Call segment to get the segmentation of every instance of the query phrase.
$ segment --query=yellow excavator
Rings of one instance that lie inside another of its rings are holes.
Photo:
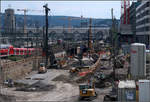
[[[97,94],[95,90],[95,86],[93,82],[89,82],[88,84],[80,84],[79,87],[79,100],[87,100],[85,99],[91,100],[96,98],[97,96]]]

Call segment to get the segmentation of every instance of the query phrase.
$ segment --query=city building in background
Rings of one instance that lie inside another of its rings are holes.
[[[149,0],[139,0],[136,2],[132,2],[131,6],[130,6],[128,10],[128,5],[126,4],[127,5],[122,4],[121,8],[123,9],[121,13],[120,22],[121,20],[120,26],[120,30],[119,34],[121,35],[120,38],[120,42],[123,44],[130,44],[134,42],[144,43],[148,47],[150,40],[149,41],[150,37],[150,5]]]
[[[133,39],[135,43],[136,41],[136,10],[137,6],[141,3],[139,2],[132,2],[132,3],[130,7],[130,12],[129,10],[130,15],[129,18],[131,26],[131,29],[133,33]]]
[[[5,10],[5,14],[4,23],[4,31],[7,32],[14,32],[15,24],[15,20],[14,9],[9,8]]]
[[[149,38],[150,34],[150,4],[149,0],[143,0],[139,6],[137,6],[136,11],[136,34],[137,42],[144,43],[148,46],[149,45],[149,41],[150,37]]]

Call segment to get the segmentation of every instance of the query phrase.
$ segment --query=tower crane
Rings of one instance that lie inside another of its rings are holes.
[[[23,32],[26,33],[26,13],[30,10],[26,9],[17,9],[17,11],[23,11],[24,13],[24,23]]]
[[[121,24],[129,24],[130,23],[129,19],[130,15],[130,0],[121,0]]]
[[[28,11],[34,12],[33,11],[45,12],[41,10],[36,10],[24,9],[17,9],[17,11],[23,11],[24,13],[24,25],[23,30],[25,34],[26,32],[26,15]]]
[[[89,52],[92,53],[94,52],[94,50],[92,46],[92,18],[89,19],[89,23],[88,36],[88,44]],[[71,28],[71,20],[76,19],[80,19],[81,20],[86,19],[88,18],[84,18],[81,14],[81,17],[79,18],[74,17],[62,18],[64,19],[68,19],[68,32],[70,32]]]
[[[78,17],[74,17],[62,18],[63,19],[67,19],[68,21],[68,32],[71,32],[71,20],[78,19],[82,19],[80,20],[85,19],[87,18],[84,18],[81,14],[81,17],[76,18]]]

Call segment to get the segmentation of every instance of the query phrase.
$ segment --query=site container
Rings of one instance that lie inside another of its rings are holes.
[[[145,44],[138,43],[135,43],[131,44],[131,50],[130,48],[131,58],[131,72],[130,70],[131,74],[131,77],[135,79],[142,78],[144,78],[146,75],[146,48]]]
[[[139,80],[139,84],[138,82],[139,86],[139,102],[150,102],[150,80]]]
[[[135,101],[136,102],[136,85],[134,80],[128,80],[126,81],[120,81],[118,85],[118,102],[127,102],[131,101],[134,102]]]

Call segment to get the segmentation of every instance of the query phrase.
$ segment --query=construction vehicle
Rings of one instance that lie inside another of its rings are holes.
[[[80,71],[79,67],[73,67],[68,71],[72,74],[74,74],[80,72]]]
[[[40,66],[38,70],[38,73],[46,73],[47,71],[47,70],[44,63],[40,63]]]
[[[91,82],[87,84],[80,84],[79,87],[79,100],[87,100],[85,99],[91,100],[96,98],[97,96],[97,94],[95,90],[95,86],[93,82]]]

